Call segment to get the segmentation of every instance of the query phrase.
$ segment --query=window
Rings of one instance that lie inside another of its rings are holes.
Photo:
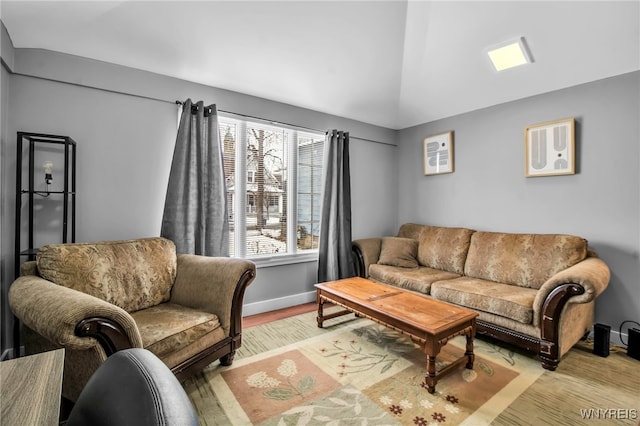
[[[226,115],[219,119],[220,133],[223,142],[225,175],[227,180],[227,192],[230,220],[230,256],[249,257],[253,258],[310,253],[318,249],[324,134],[237,119]]]

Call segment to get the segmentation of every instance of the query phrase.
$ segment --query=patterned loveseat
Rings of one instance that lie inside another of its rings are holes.
[[[225,365],[231,364],[236,350],[241,345],[242,306],[245,289],[255,278],[255,265],[247,260],[222,257],[212,257],[178,254],[172,241],[159,237],[132,240],[50,245],[41,248],[35,261],[23,263],[21,276],[14,281],[9,292],[9,306],[23,325],[26,353],[35,353],[61,347],[66,348],[62,396],[74,402],[93,373],[112,353],[125,348],[146,348],[157,356],[182,380],[218,359]]]
[[[477,333],[499,339],[539,354],[543,367],[554,371],[562,356],[591,329],[594,322],[594,301],[608,285],[610,274],[609,267],[590,250],[586,239],[569,235],[518,234],[476,231],[464,228],[450,228],[407,223],[401,226],[397,236],[361,239],[352,242],[358,276],[407,289],[440,300],[469,308],[479,313],[477,321]]]

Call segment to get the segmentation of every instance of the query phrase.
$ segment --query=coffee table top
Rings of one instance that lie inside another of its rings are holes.
[[[373,311],[377,317],[384,316],[386,321],[403,323],[428,334],[438,335],[459,324],[466,323],[478,316],[477,313],[468,309],[420,295],[400,288],[380,283],[359,277],[354,277],[340,280],[316,284],[316,288],[346,302],[353,303],[367,310]]]

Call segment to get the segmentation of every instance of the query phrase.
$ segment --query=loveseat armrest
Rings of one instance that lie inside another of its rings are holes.
[[[179,254],[177,258],[177,270],[176,279],[171,292],[170,302],[217,315],[221,325],[227,336],[233,336],[241,332],[242,326],[242,308],[244,295],[246,288],[254,279],[256,275],[256,268],[254,263],[245,259],[222,257],[212,257],[187,254]]]
[[[564,270],[559,272],[547,280],[540,288],[534,300],[534,326],[539,326],[544,316],[549,314],[545,310],[545,306],[549,306],[549,297],[553,296],[556,289],[564,285],[572,284],[577,287],[572,296],[567,299],[567,303],[588,303],[594,300],[605,290],[608,285],[610,277],[610,270],[606,263],[597,257],[587,257],[586,259]]]
[[[364,278],[368,278],[369,274],[369,265],[378,263],[381,251],[382,238],[376,237],[370,238],[360,239],[352,241],[352,253],[354,257],[354,263],[357,275]]]
[[[38,276],[23,276],[16,279],[10,288],[8,296],[11,309],[18,319],[25,325],[54,344],[73,350],[84,350],[94,347],[98,341],[108,355],[118,350],[133,347],[142,347],[142,340],[135,322],[127,312],[117,306],[85,293],[55,284]]]

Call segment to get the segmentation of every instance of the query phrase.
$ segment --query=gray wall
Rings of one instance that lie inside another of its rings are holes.
[[[164,200],[177,126],[177,107],[173,101],[190,98],[216,104],[220,109],[316,129],[340,128],[351,132],[351,156],[353,203],[353,233],[355,238],[393,231],[397,222],[397,162],[396,131],[266,100],[93,60],[36,49],[15,49],[15,64],[3,66],[2,195],[2,263],[6,266],[2,273],[2,292],[4,296],[13,278],[15,159],[15,137],[17,131],[38,132],[70,136],[78,142],[77,241],[134,238],[159,234]],[[245,315],[315,300],[316,261],[286,265],[259,267],[257,278],[247,291],[245,299]],[[10,347],[11,316],[5,313],[3,324],[3,349]],[[52,242],[42,238],[37,245]],[[55,239],[44,230],[41,235]],[[380,204],[379,199],[392,200]]]
[[[481,230],[532,233],[565,233],[583,236],[612,269],[612,277],[609,286],[596,303],[596,321],[610,325],[615,332],[623,320],[640,321],[639,205],[640,71],[488,108],[406,129],[399,132],[399,182],[400,194],[399,223],[414,222],[448,226],[462,226]],[[524,177],[524,126],[568,117],[576,117],[576,131],[577,171],[576,175],[528,178]],[[424,177],[422,159],[422,141],[425,137],[450,130],[454,131],[455,173]]]

